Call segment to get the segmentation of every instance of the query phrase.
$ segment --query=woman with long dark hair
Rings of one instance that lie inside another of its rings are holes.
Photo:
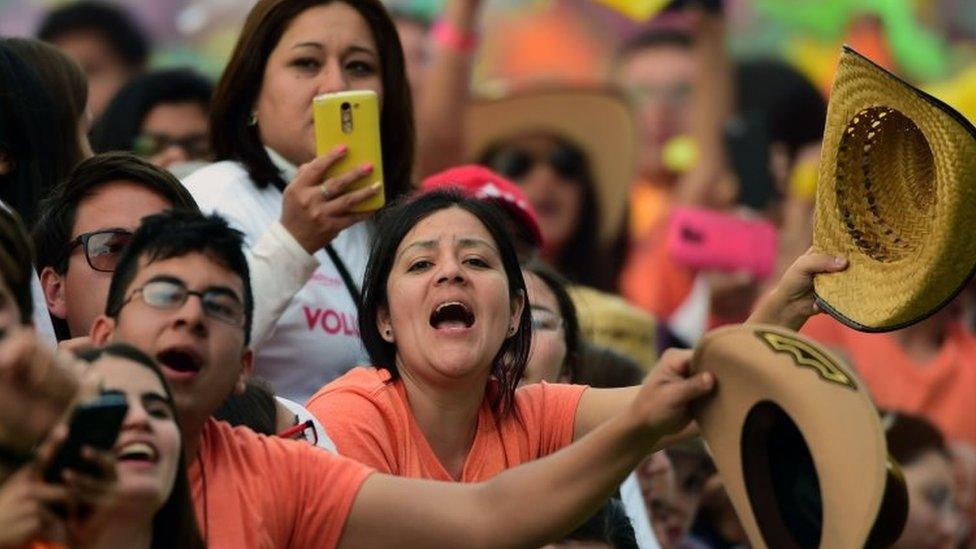
[[[302,402],[318,387],[366,360],[357,331],[356,306],[372,234],[368,213],[354,213],[350,208],[379,191],[378,187],[345,192],[346,186],[372,172],[374,166],[355,166],[347,173],[326,179],[325,172],[346,153],[340,148],[317,158],[312,111],[313,97],[325,93],[352,90],[373,90],[379,98],[385,196],[390,201],[409,191],[414,141],[413,116],[402,51],[393,24],[380,0],[261,0],[251,10],[230,60],[216,88],[211,113],[211,143],[217,163],[197,171],[184,181],[203,211],[218,211],[242,232],[251,249],[253,285],[263,299],[256,312],[253,334],[256,373],[270,381],[279,395]]]
[[[29,227],[35,220],[38,202],[82,160],[92,154],[85,135],[88,121],[84,111],[87,98],[87,84],[84,76],[77,64],[53,46],[36,40],[20,38],[1,38],[0,43],[0,199],[18,213]]]

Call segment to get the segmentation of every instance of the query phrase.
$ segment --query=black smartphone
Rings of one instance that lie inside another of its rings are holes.
[[[67,469],[91,475],[97,475],[101,472],[81,456],[81,449],[86,446],[109,451],[114,446],[128,409],[127,398],[120,393],[104,393],[94,400],[78,406],[73,411],[69,425],[69,433],[66,439],[56,452],[51,462],[44,471],[44,481],[51,483],[58,483],[62,481],[62,472]]]
[[[756,210],[763,210],[778,194],[770,167],[770,140],[765,116],[758,112],[747,112],[731,118],[725,128],[725,143],[731,167],[739,182],[738,203]]]

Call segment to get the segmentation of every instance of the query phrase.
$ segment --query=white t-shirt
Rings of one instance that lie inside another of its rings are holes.
[[[283,194],[272,185],[258,190],[241,164],[230,161],[222,161],[200,169],[184,180],[184,184],[203,211],[220,213],[235,228],[244,233],[255,301],[255,310],[251,346],[255,351],[255,374],[269,380],[277,394],[298,402],[304,402],[322,386],[356,366],[370,363],[359,336],[357,308],[338,270],[323,249],[310,256],[279,223]],[[369,222],[361,222],[343,231],[333,240],[332,245],[361,290],[372,235]],[[286,181],[290,181],[296,170],[272,153]]]

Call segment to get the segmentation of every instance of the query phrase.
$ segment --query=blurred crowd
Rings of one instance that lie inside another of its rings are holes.
[[[756,320],[757,304],[794,288],[809,309],[793,327],[835,352],[856,369],[880,411],[890,453],[901,465],[909,491],[909,517],[897,547],[976,547],[976,304],[971,284],[938,313],[912,326],[884,334],[858,332],[812,308],[811,281],[794,275],[799,264],[819,273],[840,269],[810,249],[828,85],[775,53],[737,57],[728,46],[728,14],[720,0],[671,2],[649,20],[636,22],[600,64],[601,78],[581,81],[560,63],[584,62],[567,22],[530,51],[515,51],[509,81],[472,86],[484,42],[529,44],[530,28],[486,29],[484,0],[448,0],[435,12],[377,0],[257,0],[217,81],[196,66],[149,66],[153,41],[124,5],[86,1],[64,4],[46,14],[34,37],[0,37],[0,480],[0,547],[119,546],[181,547],[472,544],[689,548],[749,546],[705,443],[694,437],[654,440],[630,451],[608,432],[655,383],[688,383],[671,348],[690,349],[712,328]],[[346,148],[318,152],[311,106],[316,95],[370,89],[378,96],[381,164],[343,165]],[[106,391],[128,397],[115,446],[83,452],[86,470],[45,477],[70,431],[64,417]],[[851,9],[844,38],[895,73],[920,74],[883,18]],[[944,82],[945,100],[971,106],[976,89]],[[356,203],[383,194],[388,205],[376,213],[357,211]],[[647,408],[646,424],[677,425],[665,412]],[[358,186],[379,171],[380,185]],[[500,508],[475,520],[489,502]]]

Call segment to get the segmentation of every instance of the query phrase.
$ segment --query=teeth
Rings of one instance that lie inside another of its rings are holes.
[[[444,308],[449,306],[456,305],[461,307],[466,311],[468,310],[466,306],[462,303],[458,301],[454,301],[450,302],[443,303],[437,307],[437,312],[439,312]]]
[[[143,458],[149,460],[155,460],[157,454],[155,448],[146,443],[140,442],[133,442],[122,447],[118,453],[117,457],[121,459],[136,458]]]

